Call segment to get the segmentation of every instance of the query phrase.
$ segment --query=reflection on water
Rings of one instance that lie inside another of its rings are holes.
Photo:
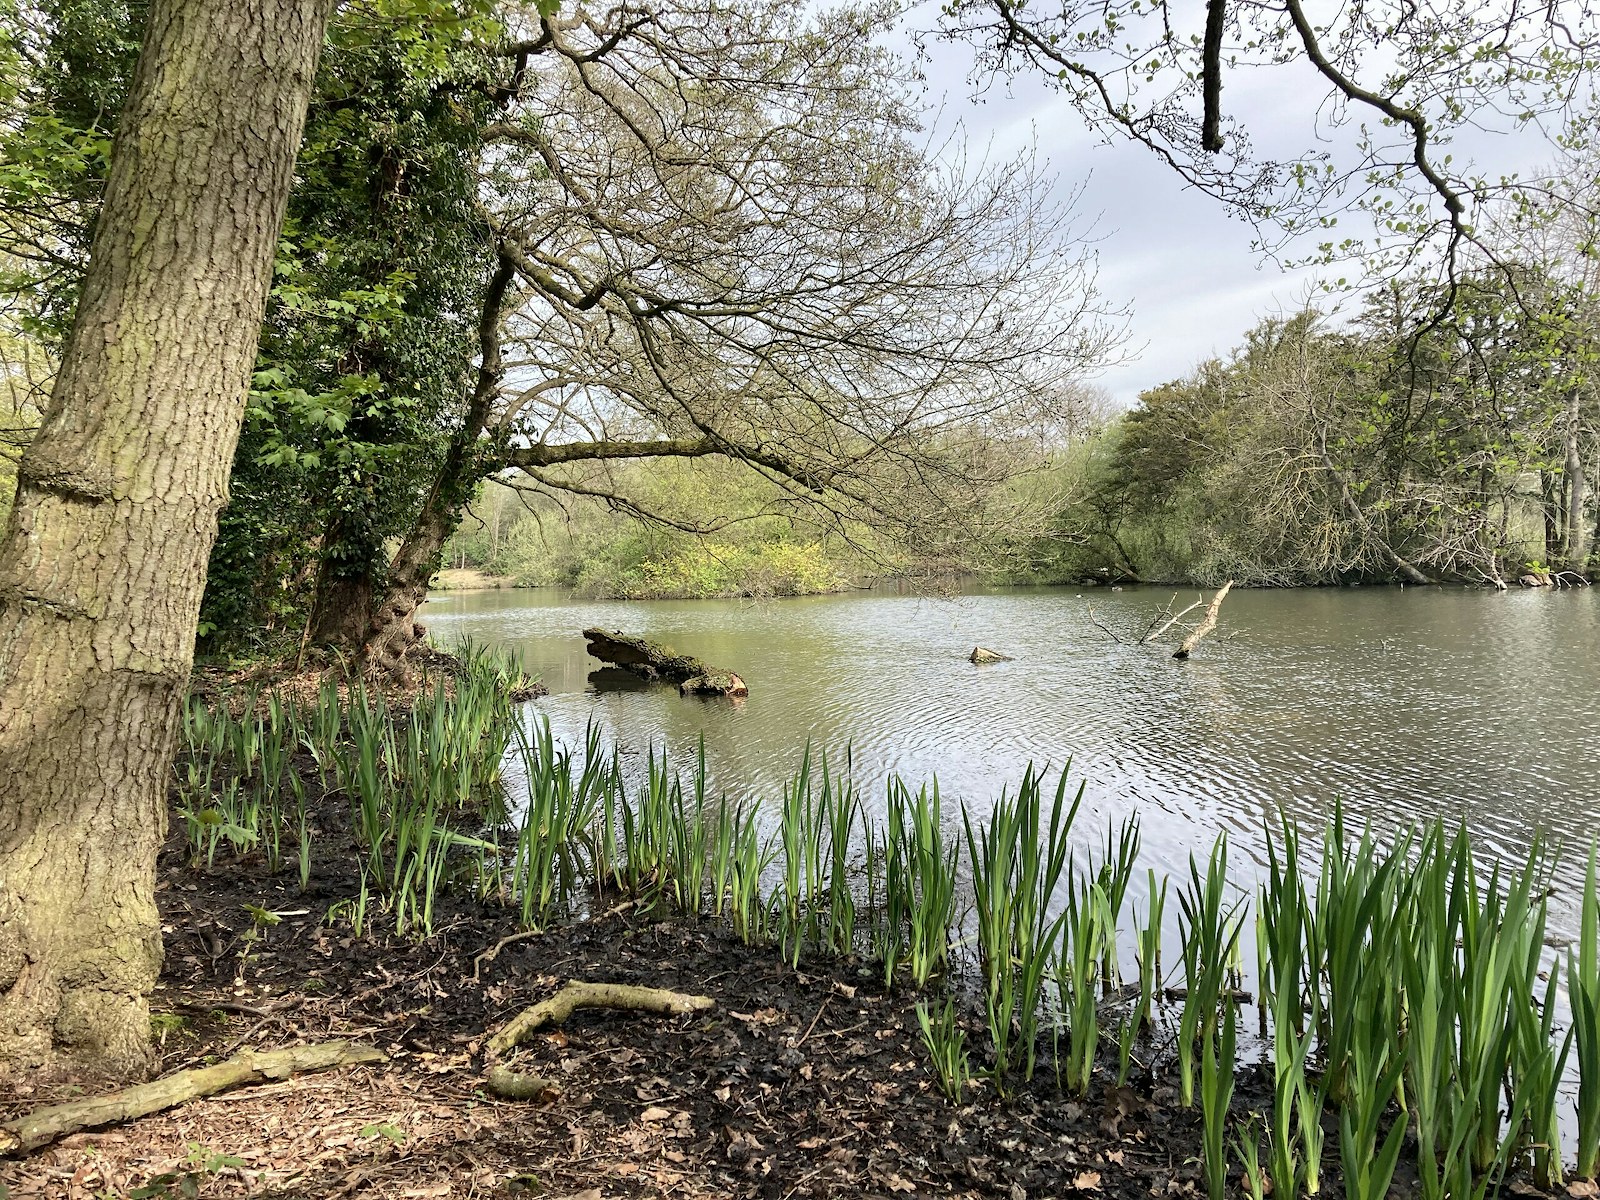
[[[1169,648],[1116,645],[1088,619],[1140,631],[1171,592],[1015,589],[936,599],[875,593],[778,601],[587,602],[547,590],[440,594],[429,601],[423,618],[444,645],[467,637],[515,649],[552,692],[528,709],[548,717],[557,736],[574,743],[593,720],[635,757],[662,745],[686,764],[703,736],[711,776],[729,796],[773,795],[809,740],[839,761],[848,745],[856,779],[875,803],[890,772],[915,782],[937,773],[944,794],[983,807],[1032,762],[1071,766],[1086,785],[1084,836],[1097,837],[1107,819],[1136,808],[1143,816],[1146,860],[1172,868],[1226,829],[1243,856],[1259,857],[1262,823],[1282,813],[1315,827],[1340,798],[1353,820],[1384,828],[1434,814],[1467,821],[1488,848],[1519,856],[1538,830],[1570,844],[1563,875],[1575,880],[1600,816],[1600,697],[1591,685],[1600,665],[1600,591],[1486,593],[1443,589],[1233,592],[1218,631],[1189,662],[1175,662]],[[741,673],[752,689],[746,703],[680,698],[673,687],[639,687],[587,658],[580,630],[592,624],[643,634]],[[965,658],[977,643],[1013,656],[1014,661],[974,667]]]

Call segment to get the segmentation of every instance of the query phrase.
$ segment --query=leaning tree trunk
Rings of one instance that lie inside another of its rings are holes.
[[[406,682],[411,678],[405,657],[422,635],[416,616],[441,561],[445,543],[459,525],[472,492],[493,463],[485,458],[483,440],[502,378],[501,323],[509,301],[515,270],[511,260],[501,253],[485,291],[479,327],[480,358],[473,393],[416,520],[390,564],[384,596],[374,608],[360,655],[368,672]]]
[[[206,565],[241,421],[280,228],[330,0],[154,0],[130,97],[122,117],[79,307],[41,431],[19,467],[17,498],[0,552],[0,1070],[82,1067],[103,1074],[136,1074],[148,1065],[148,993],[160,970],[161,944],[153,888],[178,707],[188,677]]]
[[[358,573],[343,573],[325,559],[319,564],[307,635],[310,644],[353,651],[359,648],[372,621],[374,588],[371,566],[366,564]],[[330,532],[329,541],[337,534]]]
[[[1344,511],[1370,545],[1374,545],[1404,581],[1419,585],[1432,585],[1435,581],[1425,574],[1412,562],[1398,552],[1383,533],[1375,528],[1352,491],[1342,472],[1333,461],[1327,448],[1326,434],[1324,430],[1318,434],[1318,445],[1321,462],[1333,483]]]

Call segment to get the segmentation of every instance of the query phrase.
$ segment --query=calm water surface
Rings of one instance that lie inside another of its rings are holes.
[[[574,742],[595,721],[636,760],[656,745],[686,764],[702,736],[716,786],[730,797],[774,794],[809,740],[839,761],[850,746],[855,778],[878,804],[890,772],[914,782],[937,774],[943,793],[982,809],[1030,763],[1070,766],[1086,787],[1083,836],[1098,838],[1106,820],[1136,809],[1142,814],[1146,860],[1175,868],[1226,829],[1243,860],[1260,859],[1262,822],[1284,813],[1316,826],[1340,799],[1353,818],[1385,829],[1424,816],[1464,817],[1489,849],[1518,855],[1539,831],[1567,842],[1565,879],[1581,878],[1580,854],[1600,825],[1600,591],[1318,590],[1231,593],[1218,632],[1187,662],[1173,661],[1168,648],[1116,644],[1089,619],[1137,635],[1172,592],[1014,588],[941,599],[874,593],[777,601],[591,602],[549,590],[440,593],[428,602],[423,619],[445,645],[467,638],[513,649],[552,693],[528,706],[530,719],[547,716],[557,736]],[[741,673],[752,689],[747,701],[682,699],[668,686],[613,690],[588,657],[579,631],[591,624],[646,635]],[[980,643],[1015,660],[977,668],[965,658]]]

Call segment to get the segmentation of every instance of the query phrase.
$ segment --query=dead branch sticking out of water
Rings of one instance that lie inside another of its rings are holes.
[[[1189,633],[1177,651],[1172,655],[1176,659],[1187,659],[1203,638],[1213,630],[1217,623],[1221,605],[1233,585],[1233,580],[1228,580],[1213,596],[1200,623]]]
[[[1172,656],[1177,659],[1186,659],[1203,638],[1214,629],[1222,602],[1234,583],[1230,579],[1213,596],[1208,605],[1203,596],[1181,609],[1176,609],[1177,597],[1176,593],[1165,607],[1157,611],[1150,619],[1142,633],[1125,635],[1112,628],[1099,617],[1091,605],[1087,611],[1088,621],[1119,645],[1146,645],[1159,641],[1175,628],[1184,629],[1187,635],[1179,648]],[[1184,625],[1184,618],[1205,604],[1205,613],[1195,626]]]
[[[1183,609],[1175,612],[1173,608],[1177,599],[1176,593],[1165,609],[1155,615],[1145,633],[1139,640],[1141,644],[1147,644],[1157,640],[1164,635],[1185,616],[1204,603],[1203,599],[1198,599]]]

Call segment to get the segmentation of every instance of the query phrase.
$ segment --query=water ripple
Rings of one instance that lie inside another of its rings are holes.
[[[1088,617],[1137,633],[1171,592],[1092,593],[1039,589],[981,593],[944,600],[877,594],[773,602],[585,602],[546,591],[448,594],[429,601],[424,616],[442,642],[469,637],[515,648],[553,693],[529,707],[571,741],[595,720],[636,759],[658,745],[685,762],[703,737],[713,779],[731,795],[772,795],[809,741],[841,763],[848,746],[856,778],[874,803],[892,772],[915,783],[937,773],[944,793],[982,809],[1033,764],[1065,765],[1085,782],[1086,837],[1135,808],[1143,815],[1147,859],[1170,868],[1226,830],[1246,860],[1260,861],[1262,824],[1283,814],[1314,826],[1342,801],[1351,819],[1384,830],[1434,815],[1467,820],[1489,846],[1519,856],[1538,833],[1582,847],[1594,836],[1600,801],[1600,591],[1495,594],[1433,589],[1232,593],[1218,635],[1189,663],[1175,663],[1166,649],[1115,644]],[[592,691],[580,629],[595,624],[645,634],[742,672],[753,691],[744,705],[679,699],[670,689]],[[965,658],[976,643],[1013,654],[1014,662],[974,668]],[[1565,882],[1575,882],[1579,855],[1568,854]]]

